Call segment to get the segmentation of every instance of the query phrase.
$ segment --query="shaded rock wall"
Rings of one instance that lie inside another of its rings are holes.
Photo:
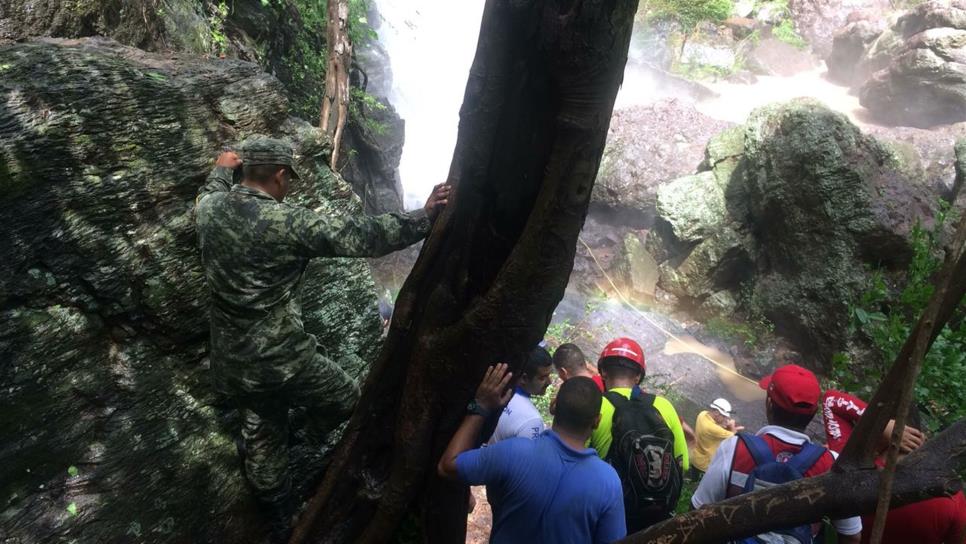
[[[218,150],[252,132],[291,138],[298,146],[302,179],[295,200],[338,213],[361,213],[361,203],[342,180],[324,166],[329,157],[318,131],[290,117],[281,83],[246,61],[180,61],[131,49],[103,39],[73,41],[35,41],[0,47],[0,226],[6,234],[0,252],[0,384],[5,400],[0,422],[0,538],[21,542],[259,542],[263,536],[240,471],[233,441],[234,413],[212,391],[207,380],[207,295],[197,250],[192,214],[194,197]],[[351,359],[354,374],[375,351],[381,329],[368,267],[362,260],[326,260],[313,263],[305,291],[305,322],[331,357]],[[318,468],[320,457],[301,447],[296,433],[293,470],[302,475]]]
[[[106,36],[126,45],[153,52],[177,52],[193,57],[222,57],[255,62],[280,81],[294,115],[315,123],[322,103],[326,64],[325,49],[324,2],[316,6],[300,0],[233,0],[224,4],[211,0],[8,0],[0,3],[0,39],[23,39],[37,36],[68,38]],[[404,138],[402,121],[391,107],[371,114],[385,130],[376,135],[359,126],[350,129],[345,148],[355,151],[358,158],[345,175],[367,202],[367,211],[402,210],[401,188],[396,171]],[[378,58],[378,43],[363,48],[375,84],[386,85],[387,74],[378,73],[387,65],[387,58]],[[373,22],[379,18],[373,7],[371,15]]]
[[[848,304],[864,280],[867,264],[901,270],[912,256],[906,237],[917,220],[931,218],[933,202],[929,188],[903,176],[902,166],[890,150],[852,125],[846,117],[808,99],[757,110],[745,125],[723,133],[709,142],[704,170],[659,187],[657,202],[659,222],[666,225],[663,244],[668,256],[662,265],[660,286],[706,314],[717,315],[733,305],[720,303],[732,297],[745,306],[757,306],[774,324],[778,333],[790,339],[816,366],[827,365],[833,352],[843,349],[847,340]]]

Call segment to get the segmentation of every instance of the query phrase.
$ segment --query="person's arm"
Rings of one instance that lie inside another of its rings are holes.
[[[683,471],[688,472],[690,464],[688,448],[681,422],[672,404],[663,397],[655,397],[654,406],[660,413],[674,436],[674,456],[680,460]]]
[[[439,476],[447,479],[456,480],[463,476],[469,476],[468,480],[479,480],[471,475],[461,475],[457,466],[457,458],[476,447],[484,423],[485,414],[467,414],[448,445],[437,465],[437,471]],[[508,365],[501,363],[487,369],[486,373],[476,393],[476,404],[485,411],[491,413],[507,403],[514,392],[508,388],[512,374],[506,370]]]
[[[242,161],[236,153],[231,151],[225,151],[219,155],[214,168],[208,176],[204,185],[199,189],[196,202],[206,195],[216,192],[222,192],[231,190],[233,182],[233,174],[235,169],[242,164]]]
[[[862,522],[860,517],[853,517],[840,520],[833,520],[832,523],[838,534],[838,540],[839,544],[860,544],[861,540],[862,526]]]
[[[289,230],[306,257],[378,257],[408,246],[424,238],[429,232],[432,221],[446,203],[450,192],[449,185],[437,185],[423,209],[405,213],[389,213],[376,216],[345,216],[335,217],[302,208],[292,208],[294,213]]]

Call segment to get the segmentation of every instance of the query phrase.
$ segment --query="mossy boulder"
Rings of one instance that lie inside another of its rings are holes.
[[[720,292],[729,291],[740,306],[754,304],[815,364],[821,365],[846,344],[848,305],[866,278],[866,266],[905,267],[911,255],[907,237],[916,221],[930,219],[934,210],[928,189],[903,175],[907,171],[891,149],[864,134],[844,116],[808,99],[758,109],[741,128],[725,132],[710,142],[703,172],[664,184],[658,191],[659,220],[674,239],[663,266],[659,285],[695,307],[712,313],[729,310],[735,306]]]
[[[7,242],[0,246],[0,384],[5,400],[0,423],[0,535],[14,542],[261,542],[264,532],[241,473],[233,437],[238,423],[229,403],[214,394],[207,376],[208,301],[192,217],[195,194],[221,148],[256,132],[286,138],[296,144],[302,178],[295,201],[336,213],[361,213],[363,205],[339,176],[327,169],[328,150],[320,132],[291,117],[281,83],[253,64],[239,61],[177,60],[132,49],[104,39],[31,41],[0,47],[0,224]],[[362,260],[319,260],[310,267],[305,290],[305,323],[330,357],[347,360],[353,373],[360,374],[378,346],[381,327],[369,266]],[[321,454],[302,445],[296,432],[292,467],[304,487],[323,461]]]

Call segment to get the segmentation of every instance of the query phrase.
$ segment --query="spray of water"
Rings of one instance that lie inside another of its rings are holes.
[[[384,21],[379,30],[380,39],[390,55],[393,74],[393,86],[390,99],[406,123],[406,140],[399,170],[404,190],[406,207],[412,208],[422,205],[434,185],[446,179],[456,140],[460,108],[470,66],[475,52],[483,8],[485,0],[380,0],[377,7]]]

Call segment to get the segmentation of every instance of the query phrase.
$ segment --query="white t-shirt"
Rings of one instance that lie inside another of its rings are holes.
[[[516,391],[501,415],[495,430],[490,440],[491,444],[510,438],[519,437],[533,439],[540,435],[545,429],[545,425],[538,411],[529,398]]]
[[[702,506],[722,501],[727,498],[727,491],[729,484],[729,473],[731,478],[730,484],[740,487],[744,486],[748,475],[737,472],[732,473],[731,469],[736,447],[738,436],[734,436],[721,442],[709,466],[691,500],[693,507],[697,509]],[[758,435],[769,434],[786,443],[793,444],[803,444],[809,441],[808,435],[782,427],[769,425],[758,430]],[[859,534],[862,529],[861,517],[853,517],[839,520],[832,521],[838,533],[844,535],[852,535]],[[836,452],[831,452],[833,457],[837,457]]]

